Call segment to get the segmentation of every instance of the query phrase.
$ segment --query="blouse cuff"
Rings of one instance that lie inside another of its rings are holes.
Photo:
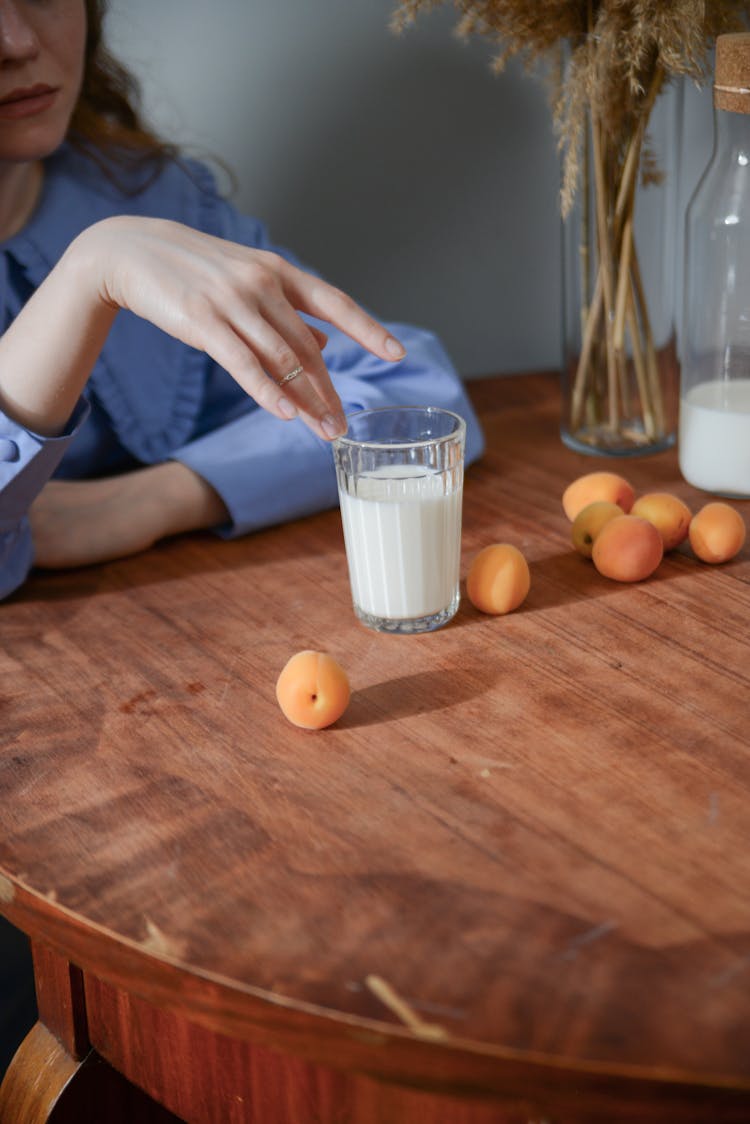
[[[6,532],[14,528],[26,514],[33,501],[53,474],[66,450],[88,415],[90,407],[86,398],[81,396],[62,434],[54,436],[45,436],[26,429],[0,410],[0,532]]]

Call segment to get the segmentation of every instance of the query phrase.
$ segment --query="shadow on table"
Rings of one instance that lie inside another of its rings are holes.
[[[667,555],[654,573],[642,582],[632,583],[618,582],[603,576],[595,569],[593,562],[571,549],[530,561],[531,587],[526,600],[516,612],[524,614],[597,598],[626,594],[628,590],[647,588],[672,580],[687,573],[697,565],[690,555],[678,550]],[[480,613],[470,606],[473,617],[482,617]]]
[[[197,532],[166,540],[139,554],[126,558],[72,569],[50,570],[33,570],[28,582],[12,597],[14,601],[53,602],[91,597],[99,593],[153,585],[208,574],[242,570],[273,563],[330,554],[340,558],[345,569],[345,560],[340,519],[337,511],[292,525],[284,525],[231,540],[223,540],[209,533]]]
[[[495,666],[467,666],[459,672],[454,670],[450,674],[442,669],[421,672],[383,681],[355,692],[345,716],[337,723],[337,727],[350,729],[383,723],[384,719],[393,721],[445,709],[483,694],[494,685],[501,674]]]

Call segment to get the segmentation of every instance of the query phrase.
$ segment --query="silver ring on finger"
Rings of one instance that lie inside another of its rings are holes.
[[[287,383],[292,381],[300,375],[303,371],[303,366],[298,364],[295,368],[278,380],[277,385],[282,386]]]

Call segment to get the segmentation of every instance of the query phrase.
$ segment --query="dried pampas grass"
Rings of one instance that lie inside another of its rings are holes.
[[[745,29],[750,23],[750,0],[523,0],[453,0],[461,15],[456,30],[461,37],[482,36],[497,44],[492,66],[499,72],[512,57],[519,56],[530,66],[540,60],[551,61],[553,117],[565,156],[561,203],[564,215],[570,209],[580,174],[580,156],[588,108],[594,104],[610,148],[618,146],[623,154],[643,117],[648,118],[656,90],[671,77],[686,76],[702,83],[708,75],[708,51],[717,34]],[[446,0],[400,0],[390,22],[397,33],[414,23],[420,11],[442,6]],[[562,65],[561,53],[568,52],[567,66]]]
[[[529,67],[543,60],[551,77],[551,104],[562,155],[561,210],[567,217],[579,187],[588,212],[589,186],[593,184],[594,208],[584,218],[581,245],[581,338],[570,405],[570,430],[581,434],[579,442],[597,443],[606,430],[605,444],[656,446],[666,438],[659,360],[654,345],[633,232],[636,186],[660,181],[661,173],[648,148],[647,129],[651,111],[661,90],[672,78],[689,77],[700,83],[708,77],[711,45],[718,34],[746,29],[750,23],[750,0],[453,0],[461,15],[456,29],[461,36],[483,35],[495,45],[494,68],[500,71],[511,57],[520,56]],[[391,22],[395,31],[403,31],[423,11],[440,6],[445,0],[399,0]]]

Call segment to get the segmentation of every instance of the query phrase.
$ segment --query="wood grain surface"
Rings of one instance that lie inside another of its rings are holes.
[[[388,1081],[467,1096],[518,1097],[530,1089],[546,1111],[588,1103],[607,1121],[618,1118],[605,1104],[641,1105],[651,1098],[691,1119],[750,1120],[750,551],[719,567],[705,566],[680,547],[647,582],[629,587],[608,581],[572,549],[559,496],[581,472],[615,467],[640,490],[672,490],[696,509],[708,499],[681,481],[674,452],[612,464],[574,454],[560,444],[558,384],[552,376],[483,380],[471,388],[487,434],[487,455],[466,473],[462,573],[480,547],[495,542],[514,542],[530,562],[533,586],[522,609],[504,618],[484,617],[466,601],[448,628],[418,638],[379,635],[358,625],[351,610],[339,513],[335,511],[234,542],[193,535],[115,564],[35,577],[0,612],[0,912],[101,979],[210,1030]],[[354,692],[350,708],[336,726],[315,734],[290,727],[275,704],[274,681],[289,656],[301,648],[326,649],[348,670]]]

